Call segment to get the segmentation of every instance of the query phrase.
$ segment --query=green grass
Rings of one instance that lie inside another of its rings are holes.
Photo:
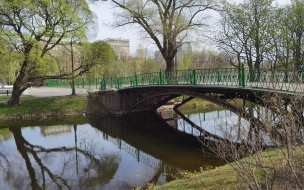
[[[201,173],[191,174],[183,174],[181,178],[149,189],[158,190],[174,190],[195,189],[199,190],[228,189],[248,189],[248,186],[238,173],[232,168],[238,165],[235,161],[232,165],[227,164],[219,167],[215,169],[204,171]],[[285,148],[278,148],[276,149],[266,150],[264,151],[243,159],[237,162],[242,163],[241,165],[242,170],[247,177],[252,180],[249,175],[247,175],[243,166],[245,166],[246,170],[250,167],[255,168],[253,171],[260,184],[265,184],[265,173],[261,170],[260,166],[267,170],[275,167],[276,173],[276,180],[273,189],[285,189],[285,181],[280,179],[281,175],[286,181],[286,171],[288,171],[288,165],[285,163],[287,159],[283,156],[282,152],[286,151]],[[300,158],[300,160],[297,166],[303,163],[303,146],[298,146],[293,149],[297,153],[297,157],[293,159],[296,161]],[[270,172],[268,175],[272,173]]]
[[[41,98],[24,95],[20,97],[20,105],[9,109],[6,105],[10,97],[8,96],[0,96],[0,119],[7,119],[11,117],[21,117],[25,115],[34,115],[38,116],[44,113],[55,116],[79,114],[85,112],[88,107],[88,101],[86,96],[73,96],[51,97],[47,97]]]
[[[157,186],[152,189],[159,190],[166,190],[170,189],[179,190],[193,190],[195,189],[200,190],[204,189],[204,190],[227,189],[243,189],[240,187],[244,187],[244,184],[241,182],[236,173],[229,165],[225,165],[215,169],[204,171],[201,173],[194,174],[192,175],[187,175],[189,174],[184,175],[183,179],[180,179],[166,183],[160,186]]]

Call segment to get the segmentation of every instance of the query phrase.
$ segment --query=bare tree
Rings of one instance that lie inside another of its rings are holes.
[[[174,58],[178,47],[182,45],[189,36],[191,31],[206,26],[204,22],[206,18],[203,14],[208,10],[216,10],[218,1],[214,0],[142,0],[111,0],[121,11],[116,14],[117,21],[115,26],[136,25],[146,33],[148,38],[150,38],[156,45],[160,51],[166,62],[166,71],[174,71]]]
[[[274,9],[272,5],[273,0],[246,0],[242,3],[236,4],[232,4],[227,2],[223,4],[223,8],[221,12],[221,28],[218,35],[215,40],[217,43],[219,48],[229,59],[232,65],[239,68],[244,61],[248,66],[253,77],[254,69],[259,69],[266,56],[267,49],[270,43],[270,25],[269,18],[272,10]]]

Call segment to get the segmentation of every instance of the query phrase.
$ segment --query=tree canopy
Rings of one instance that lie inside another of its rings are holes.
[[[53,66],[55,60],[50,53],[53,50],[64,41],[74,38],[81,39],[86,39],[86,30],[95,21],[95,16],[90,10],[86,1],[82,0],[2,0],[0,3],[0,38],[7,42],[13,51],[18,52],[22,57],[19,61],[19,66],[16,72],[16,79],[14,83],[13,92],[10,100],[7,106],[14,106],[19,104],[19,98],[23,91],[32,85],[40,85],[44,80],[54,78],[71,77],[71,73],[64,73],[48,72]],[[89,69],[86,67],[82,66],[81,69]]]
[[[115,59],[115,55],[113,50],[110,45],[103,41],[99,40],[92,43],[87,43],[85,46],[84,44],[85,48],[83,54],[83,62],[85,62],[84,66],[85,65],[91,65],[94,67],[91,71],[89,75],[96,77],[106,77],[113,76]]]
[[[247,0],[242,3],[238,4],[223,3],[223,10],[221,13],[222,18],[221,23],[220,33],[216,40],[218,44],[219,49],[225,53],[227,57],[229,57],[231,64],[238,66],[245,60],[248,64],[249,68],[260,68],[260,66],[266,53],[266,47],[268,47],[269,41],[269,33],[270,25],[269,18],[270,12],[272,8],[272,0]]]
[[[303,53],[304,48],[303,44],[304,40],[304,5],[303,1],[297,0],[293,0],[288,4],[280,6],[278,5],[274,5],[274,0],[246,0],[241,3],[224,3],[221,13],[221,26],[215,40],[221,52],[230,60],[231,64],[237,67],[243,62],[248,66],[251,71],[260,68],[264,65],[265,68],[278,68],[282,67],[288,69],[301,69],[304,64]]]

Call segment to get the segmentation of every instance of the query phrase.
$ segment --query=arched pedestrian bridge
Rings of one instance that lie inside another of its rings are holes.
[[[207,100],[214,103],[219,104],[233,111],[237,111],[236,107],[229,103],[233,99],[238,98],[262,105],[266,103],[264,102],[262,96],[267,93],[279,93],[289,96],[298,94],[302,96],[304,89],[304,76],[302,70],[296,70],[278,69],[274,70],[264,69],[247,69],[242,66],[241,68],[213,69],[182,70],[178,71],[166,72],[161,71],[159,72],[144,74],[137,74],[127,77],[106,78],[93,80],[92,86],[98,87],[100,91],[94,93],[98,97],[98,101],[105,105],[111,114],[118,115],[125,115],[132,112],[148,111],[155,110],[175,98],[181,96],[185,97],[178,106],[185,103],[193,98],[199,98]],[[48,82],[50,84],[59,83],[51,80]],[[83,82],[83,87],[87,86]]]

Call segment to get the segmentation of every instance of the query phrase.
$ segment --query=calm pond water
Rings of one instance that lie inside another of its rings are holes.
[[[63,123],[55,125],[35,122],[26,126],[16,125],[0,129],[0,189],[101,189],[129,189],[137,187],[144,187],[149,183],[161,184],[171,180],[176,173],[186,170],[199,171],[201,167],[218,166],[224,163],[209,155],[204,154],[200,143],[197,139],[198,133],[193,133],[193,128],[176,118],[172,118],[174,114],[161,112],[165,120],[158,120],[156,116],[146,115],[132,115],[126,118],[91,118],[82,123],[67,124]],[[202,117],[198,114],[193,114],[188,116],[196,121],[196,117]],[[206,121],[200,121],[202,125],[207,125]],[[212,122],[208,127],[213,128]],[[215,111],[212,115],[219,114]]]

